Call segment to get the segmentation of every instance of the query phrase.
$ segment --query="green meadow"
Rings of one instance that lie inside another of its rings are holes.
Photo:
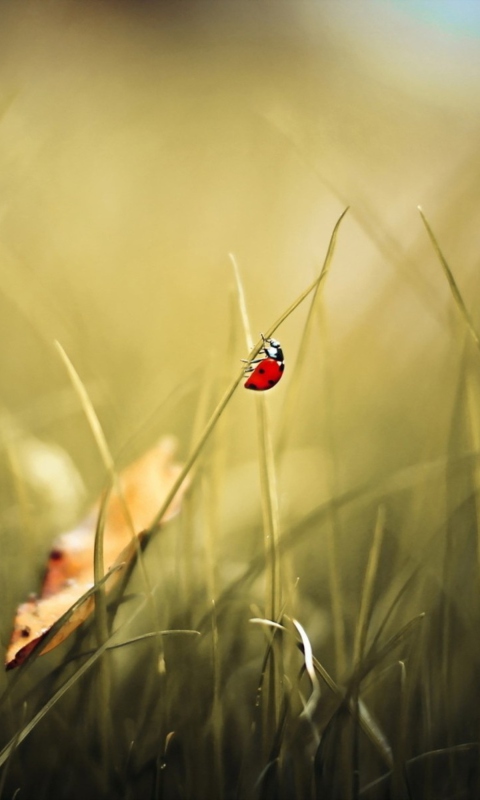
[[[54,537],[77,527],[96,500],[117,485],[119,473],[166,434],[176,436],[182,473],[164,504],[161,500],[132,563],[113,591],[105,592],[102,506],[93,551],[95,613],[58,647],[4,673],[0,683],[0,800],[470,800],[480,796],[480,319],[478,313],[478,33],[473,20],[467,28],[382,3],[77,3],[0,3],[0,422],[1,644],[7,650],[17,606],[39,590]],[[262,333],[282,342],[286,373],[270,392],[245,392],[242,360],[259,357]],[[185,477],[190,481],[179,515],[160,525],[168,501]]]

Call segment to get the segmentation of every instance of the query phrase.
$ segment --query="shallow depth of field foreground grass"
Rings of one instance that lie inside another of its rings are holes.
[[[181,515],[159,531],[153,528],[143,556],[145,572],[136,568],[127,586],[108,599],[106,629],[88,623],[61,647],[10,674],[2,700],[1,797],[222,798],[473,798],[480,789],[478,681],[479,660],[478,455],[479,361],[478,338],[455,279],[426,221],[439,262],[439,279],[451,282],[455,390],[451,414],[441,429],[422,406],[388,441],[411,436],[409,464],[399,468],[377,442],[376,478],[338,489],[340,467],[334,439],[332,397],[324,364],[321,388],[310,375],[322,368],[317,356],[323,295],[334,261],[334,236],[345,235],[348,221],[334,234],[319,279],[291,305],[290,313],[300,313],[300,298],[308,306],[299,351],[289,362],[292,378],[273,426],[268,395],[249,397],[251,420],[247,435],[258,438],[257,462],[226,477],[235,380],[216,406],[224,379],[208,374],[190,409],[196,416],[188,466],[193,466],[192,483]],[[301,449],[291,443],[306,400],[318,408],[317,427]],[[234,338],[249,324],[241,278],[237,271],[238,321]],[[248,506],[249,513],[229,521],[237,504]],[[236,543],[228,542],[237,524]]]

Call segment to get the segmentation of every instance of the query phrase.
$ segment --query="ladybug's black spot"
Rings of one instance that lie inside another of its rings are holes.
[[[265,369],[261,368],[260,367],[258,371],[260,374],[264,374],[265,373]]]
[[[279,366],[280,371],[283,373],[284,369],[284,363],[281,363]]]
[[[275,385],[277,381],[269,379],[271,380],[268,381],[270,386],[274,386]]]
[[[252,383],[253,384],[250,384],[247,388],[251,389],[252,390],[258,390],[258,386]]]

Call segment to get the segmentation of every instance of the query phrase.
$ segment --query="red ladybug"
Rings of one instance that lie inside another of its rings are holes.
[[[262,349],[264,356],[260,358],[246,363],[245,374],[250,376],[244,384],[245,388],[258,391],[264,391],[269,389],[276,385],[282,377],[284,370],[284,358],[281,346],[279,342],[271,338],[267,339],[261,334],[264,345],[267,344]]]

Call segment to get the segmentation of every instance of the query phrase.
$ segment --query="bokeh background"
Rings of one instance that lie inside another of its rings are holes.
[[[421,405],[441,428],[449,417],[456,380],[445,372],[452,352],[451,297],[415,207],[423,206],[468,298],[477,289],[479,76],[479,15],[474,3],[249,3],[186,3],[18,4],[2,3],[0,153],[2,182],[0,226],[2,407],[22,429],[67,449],[90,492],[97,492],[103,471],[52,341],[61,341],[89,390],[115,455],[153,418],[159,433],[185,434],[209,364],[233,371],[246,350],[240,333],[229,351],[232,329],[238,331],[229,252],[234,252],[242,270],[253,331],[265,329],[317,273],[335,219],[346,204],[351,207],[324,296],[328,333],[309,356],[313,381],[326,350],[332,374],[330,383],[344,468],[369,471],[368,462],[377,458],[376,443],[389,452],[388,436],[404,422],[401,450],[413,441],[407,430]],[[232,405],[231,456],[236,461],[252,457],[250,396],[239,396]],[[288,357],[284,388],[288,388],[305,313],[298,313],[278,333]],[[302,386],[304,410],[299,410],[297,436],[309,442],[319,401],[315,388]],[[276,409],[282,394],[270,399]]]

